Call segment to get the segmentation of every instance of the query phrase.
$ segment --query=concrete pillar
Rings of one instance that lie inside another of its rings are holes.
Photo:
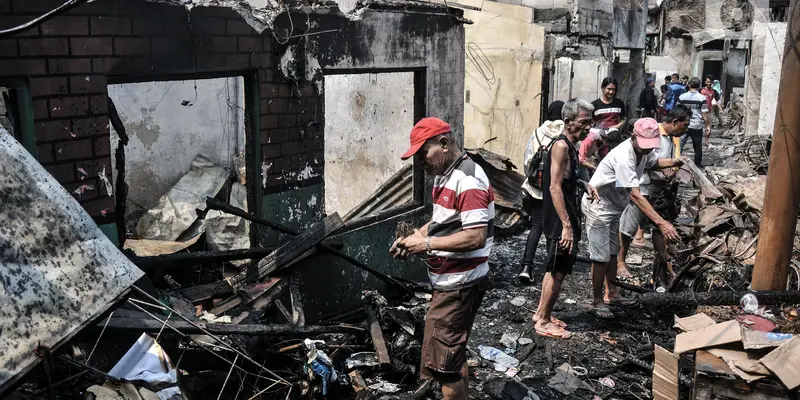
[[[626,85],[627,89],[627,95],[625,99],[628,114],[627,117],[637,117],[640,115],[636,111],[639,106],[639,95],[645,86],[645,49],[630,49],[629,74],[628,81]]]

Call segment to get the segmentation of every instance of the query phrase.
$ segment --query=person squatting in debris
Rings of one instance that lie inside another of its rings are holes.
[[[692,111],[692,116],[689,124],[688,131],[681,139],[680,148],[682,149],[687,141],[691,139],[694,151],[694,162],[698,167],[702,167],[702,157],[703,137],[707,141],[711,131],[710,120],[708,113],[709,109],[707,105],[707,100],[705,96],[699,93],[700,84],[700,78],[694,77],[689,80],[689,92],[682,94],[679,99],[679,103],[688,106]]]
[[[541,336],[563,339],[569,339],[573,334],[566,330],[566,324],[552,315],[552,310],[558,297],[562,283],[567,274],[571,274],[578,252],[578,243],[581,237],[581,217],[579,207],[579,197],[581,192],[585,192],[588,199],[593,200],[597,197],[597,192],[593,187],[578,177],[578,156],[576,146],[581,134],[592,124],[593,105],[585,101],[574,98],[566,102],[562,111],[564,130],[552,143],[545,159],[542,207],[544,231],[546,239],[547,256],[544,265],[546,274],[542,282],[541,295],[537,310],[533,316],[536,333]]]
[[[616,79],[607,76],[601,83],[602,92],[601,97],[592,102],[594,109],[593,115],[595,122],[595,127],[602,128],[614,128],[621,129],[625,123],[624,117],[626,113],[625,109],[625,105],[622,100],[615,97],[617,92],[618,85]]]
[[[640,192],[649,193],[648,200],[657,214],[662,218],[670,223],[677,219],[680,209],[680,204],[677,194],[678,182],[672,179],[676,173],[674,167],[660,170],[649,170],[640,183]],[[658,125],[660,136],[660,146],[655,151],[660,159],[681,159],[679,143],[681,135],[686,131],[692,114],[690,109],[684,105],[678,104],[664,117],[664,121]],[[621,280],[632,276],[628,269],[625,261],[634,235],[640,226],[646,226],[651,219],[635,204],[629,203],[621,215],[619,228],[620,252],[617,259],[618,265],[617,278]],[[655,286],[667,287],[674,276],[667,252],[668,248],[667,242],[661,230],[657,229],[652,232],[652,241],[655,252],[653,278]]]
[[[425,320],[420,373],[422,379],[433,379],[441,384],[444,399],[468,399],[467,340],[478,309],[488,287],[488,259],[492,248],[494,225],[494,194],[486,173],[459,146],[454,139],[449,124],[437,118],[423,118],[413,128],[410,134],[410,148],[401,158],[405,160],[415,155],[423,162],[426,173],[434,176],[432,197],[433,211],[431,220],[408,237],[395,240],[389,251],[395,258],[404,259],[410,255],[427,254],[428,273],[433,290],[433,295]]]
[[[655,118],[658,106],[658,101],[655,90],[655,79],[652,77],[648,77],[645,82],[645,86],[640,93],[639,100],[639,114],[640,118],[644,117]]]
[[[523,199],[523,206],[529,215],[530,223],[530,231],[528,235],[521,265],[521,271],[518,276],[521,281],[529,284],[538,282],[541,272],[534,269],[534,259],[543,230],[542,219],[542,190],[531,184],[530,179],[525,179],[522,185]],[[548,119],[531,134],[524,155],[524,171],[527,178],[534,175],[539,165],[533,166],[532,162],[539,149],[550,145],[553,140],[560,136],[564,128],[561,113],[565,102],[557,100],[549,104],[547,113]]]
[[[609,281],[616,279],[619,247],[619,226],[621,214],[631,200],[649,219],[656,223],[668,240],[678,240],[678,234],[672,225],[657,214],[640,190],[640,185],[645,176],[645,169],[676,167],[682,163],[678,159],[659,159],[658,154],[652,151],[660,147],[661,141],[657,122],[650,118],[643,118],[636,121],[632,137],[623,142],[609,153],[599,165],[589,184],[597,189],[598,201],[591,201],[588,195],[583,195],[582,206],[587,233],[589,254],[592,261],[592,283],[593,297],[592,312],[599,318],[608,319],[615,318],[608,305],[625,307],[636,306],[636,301],[621,296],[617,287]]]

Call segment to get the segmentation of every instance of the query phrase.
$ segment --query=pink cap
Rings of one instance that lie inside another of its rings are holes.
[[[637,138],[637,143],[640,148],[645,149],[655,149],[660,147],[660,135],[657,121],[652,118],[639,118],[634,125],[634,134]]]

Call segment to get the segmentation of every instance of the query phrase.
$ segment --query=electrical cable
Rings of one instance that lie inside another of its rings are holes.
[[[60,6],[24,24],[11,28],[3,30],[0,30],[0,36],[13,34],[27,29],[45,21],[53,17],[58,13],[69,9],[81,4],[90,1],[88,0],[69,0]]]

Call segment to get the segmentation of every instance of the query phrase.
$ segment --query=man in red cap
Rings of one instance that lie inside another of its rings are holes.
[[[607,319],[615,318],[608,305],[625,307],[636,306],[636,301],[621,296],[617,287],[609,282],[616,279],[617,271],[617,257],[619,250],[619,225],[621,215],[629,203],[633,203],[643,214],[657,225],[667,240],[677,240],[678,236],[673,226],[656,212],[646,198],[647,193],[642,192],[649,182],[647,170],[669,168],[682,165],[682,160],[677,158],[659,159],[659,153],[652,151],[661,147],[661,139],[658,124],[653,118],[641,118],[635,122],[633,136],[614,148],[600,163],[589,184],[597,190],[599,200],[593,202],[588,196],[584,196],[582,206],[588,240],[590,257],[593,261],[592,268],[592,277],[593,299],[592,312],[599,318]],[[603,289],[605,283],[605,294]]]
[[[406,238],[397,239],[389,251],[396,258],[402,259],[415,254],[424,255],[429,268],[428,273],[434,292],[425,320],[425,324],[420,373],[422,379],[433,379],[441,384],[444,399],[468,399],[467,341],[475,317],[486,290],[489,270],[488,259],[493,243],[494,194],[486,174],[457,144],[448,124],[437,118],[424,118],[415,125],[410,134],[411,147],[401,158],[406,159],[416,155],[428,174],[434,175],[432,220]]]

